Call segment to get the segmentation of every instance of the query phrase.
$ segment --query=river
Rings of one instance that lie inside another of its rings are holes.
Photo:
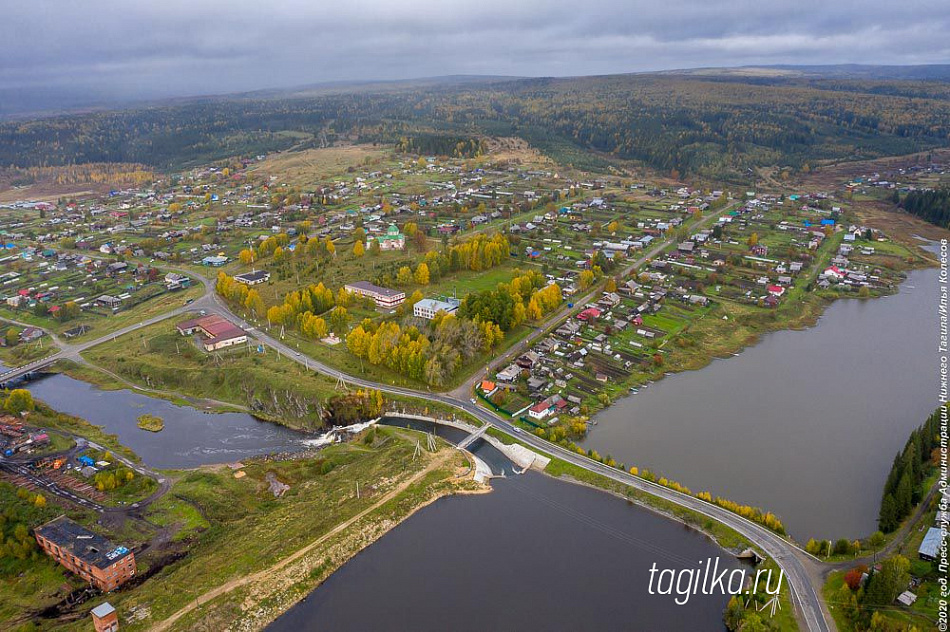
[[[304,441],[313,437],[276,424],[261,421],[246,413],[209,413],[128,390],[104,390],[62,374],[49,374],[23,384],[36,396],[56,410],[83,418],[117,436],[120,442],[140,456],[145,464],[154,468],[190,468],[208,464],[225,463],[260,454],[298,450],[305,448]],[[164,429],[157,434],[137,428],[137,417],[144,413],[159,415],[164,421]]]
[[[770,333],[738,356],[717,360],[701,370],[670,375],[636,394],[625,397],[594,417],[598,422],[582,445],[630,465],[652,470],[691,487],[775,512],[797,539],[860,537],[875,531],[882,488],[894,456],[914,429],[937,407],[937,268],[912,271],[896,295],[870,300],[839,300],[830,305],[813,329]]]
[[[447,497],[425,508],[352,559],[269,627],[269,632],[391,630],[632,630],[723,630],[722,613],[728,599],[721,595],[691,597],[686,605],[676,606],[670,596],[648,595],[649,569],[655,561],[658,568],[697,568],[697,561],[720,556],[720,568],[736,568],[739,564],[704,535],[600,491],[563,482],[535,473],[511,475],[493,481],[490,495]],[[481,440],[473,447],[480,458],[495,465],[505,458]]]
[[[508,459],[481,439],[470,448],[495,471],[508,477],[494,480],[491,495],[448,497],[420,511],[345,565],[270,627],[274,630],[327,629],[445,630],[467,630],[524,628],[554,630],[668,629],[723,630],[722,613],[728,599],[723,595],[694,595],[685,606],[675,605],[673,595],[648,595],[649,568],[697,569],[700,561],[718,557],[720,569],[737,568],[739,563],[702,534],[605,493],[535,474],[517,475]],[[235,460],[261,453],[300,449],[309,436],[240,413],[211,414],[127,390],[108,391],[56,373],[25,384],[36,396],[57,410],[80,416],[114,434],[153,468],[183,468]],[[136,417],[146,411],[164,418],[166,428],[157,434],[137,428]],[[457,429],[436,425],[434,432],[456,443],[467,433]],[[388,422],[430,431],[432,425],[399,418]]]

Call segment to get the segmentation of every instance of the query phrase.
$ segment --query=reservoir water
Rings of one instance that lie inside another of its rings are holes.
[[[704,369],[673,375],[619,401],[601,413],[583,445],[625,463],[658,472],[697,491],[703,490],[775,512],[797,539],[860,537],[875,531],[882,487],[896,452],[902,448],[909,435],[938,405],[937,310],[937,268],[912,271],[896,295],[870,300],[839,300],[830,305],[814,329],[773,332],[738,356],[717,360]]]
[[[536,474],[509,475],[492,481],[493,491],[487,495],[448,497],[426,507],[348,562],[268,628],[269,632],[397,630],[425,631],[430,630],[723,630],[722,613],[728,600],[723,596],[692,596],[684,606],[675,605],[670,596],[649,595],[649,568],[697,568],[697,561],[720,556],[720,569],[739,565],[704,535],[605,493]],[[479,457],[493,464],[504,457],[483,443],[475,449]]]
[[[104,428],[106,432],[117,435],[120,442],[140,456],[145,464],[157,468],[189,468],[207,464],[225,463],[260,454],[297,450],[305,447],[304,440],[313,437],[275,424],[261,421],[246,413],[206,413],[188,406],[180,406],[168,401],[127,390],[104,390],[61,374],[51,374],[23,384],[36,396],[56,410],[77,416]],[[144,413],[156,414],[164,420],[165,428],[157,434],[137,428],[137,417]]]

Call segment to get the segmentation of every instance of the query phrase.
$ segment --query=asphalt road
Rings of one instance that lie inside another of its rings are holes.
[[[312,358],[258,330],[253,330],[255,337],[262,343],[280,352],[288,358],[305,366],[309,369],[335,379],[342,379],[349,385],[371,388],[392,394],[437,401],[463,411],[519,440],[540,452],[550,454],[570,463],[628,486],[700,513],[730,527],[750,540],[783,569],[797,609],[807,629],[813,632],[825,632],[833,629],[826,619],[813,580],[815,573],[809,573],[805,565],[814,563],[814,558],[779,536],[757,524],[718,506],[650,482],[598,462],[525,432],[493,413],[471,402],[448,395],[387,385],[345,374]],[[230,316],[249,329],[254,329],[229,311],[222,301],[216,301],[219,313]]]
[[[601,294],[604,286],[602,282],[594,285],[584,294],[568,299],[575,307],[564,307],[548,316],[543,322],[520,343],[511,347],[503,354],[493,359],[484,371],[477,372],[457,388],[451,391],[451,395],[458,398],[466,398],[483,376],[499,369],[513,358],[519,355],[569,316],[583,309],[585,304]],[[672,238],[661,241],[651,248],[643,252],[639,258],[631,262],[614,275],[619,279],[623,279],[649,260],[655,257],[671,244]],[[689,226],[691,231],[699,230],[738,205],[737,201],[703,217]]]
[[[820,563],[796,546],[763,527],[738,515],[712,504],[644,480],[598,462],[525,432],[493,413],[472,403],[466,396],[458,397],[459,390],[444,394],[387,385],[346,374],[288,346],[246,322],[234,313],[214,292],[214,281],[198,276],[207,291],[203,296],[191,303],[93,340],[76,344],[58,342],[62,350],[43,360],[76,359],[82,351],[136,330],[181,314],[201,310],[218,313],[240,324],[261,342],[311,370],[352,385],[375,389],[391,394],[433,400],[463,411],[540,451],[643,492],[697,512],[730,527],[747,538],[767,555],[775,560],[784,571],[798,615],[807,629],[813,632],[826,632],[834,629],[833,623],[823,610],[815,584],[820,585]],[[564,309],[551,316],[527,340],[532,342],[555,323],[569,315],[572,310]],[[666,239],[626,268],[624,276],[647,259],[656,255],[671,243]],[[698,229],[727,211],[729,207],[700,219],[690,229]],[[577,299],[578,303],[586,301],[598,291],[599,287]],[[460,388],[470,389],[470,381]],[[197,276],[192,270],[188,275]],[[502,360],[515,351],[510,351]]]

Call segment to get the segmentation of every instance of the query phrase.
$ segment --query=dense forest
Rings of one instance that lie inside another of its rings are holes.
[[[943,189],[910,191],[900,203],[901,207],[909,213],[927,221],[942,227],[950,227],[950,188],[941,188]]]
[[[471,139],[479,134],[520,136],[562,162],[577,164],[590,157],[636,159],[662,171],[717,176],[742,173],[751,166],[780,164],[807,170],[816,161],[868,158],[905,153],[946,145],[950,136],[950,83],[937,82],[830,78],[749,78],[663,75],[618,75],[586,78],[487,80],[474,83],[362,89],[294,98],[214,98],[173,105],[71,115],[0,124],[0,165],[31,167],[97,162],[139,163],[158,168],[178,167],[224,157],[341,140],[389,143],[420,152],[473,155],[483,148]]]
[[[920,501],[924,492],[920,485],[934,470],[934,452],[939,449],[939,440],[940,420],[943,408],[938,408],[923,424],[912,432],[902,451],[896,455],[884,488],[879,516],[879,527],[882,532],[887,533],[895,530]]]

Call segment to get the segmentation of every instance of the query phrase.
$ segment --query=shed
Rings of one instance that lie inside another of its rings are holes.
[[[942,538],[941,529],[934,527],[929,528],[918,549],[918,554],[921,560],[934,561],[939,557],[939,552],[942,542]]]

